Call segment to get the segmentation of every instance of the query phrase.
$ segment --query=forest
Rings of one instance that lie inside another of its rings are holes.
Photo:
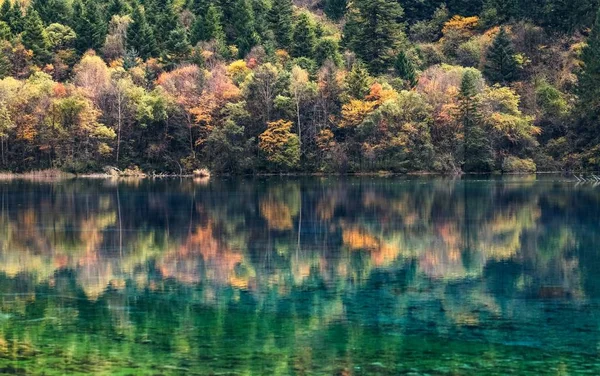
[[[108,166],[152,173],[188,173],[203,167],[220,174],[287,173],[433,172],[438,173],[530,173],[538,171],[587,171],[600,169],[600,0],[590,0],[226,0],[4,0],[0,6],[0,170],[16,172],[52,168],[76,173],[97,172]]]

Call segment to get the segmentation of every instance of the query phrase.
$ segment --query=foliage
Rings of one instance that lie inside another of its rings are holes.
[[[290,132],[292,126],[291,122],[283,120],[279,120],[267,123],[267,129],[260,136],[260,141],[259,146],[261,150],[266,156],[267,160],[277,168],[282,168],[285,170],[294,169],[298,165],[300,158],[300,143],[298,137]]]

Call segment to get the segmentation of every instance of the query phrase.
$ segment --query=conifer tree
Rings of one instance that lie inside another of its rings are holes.
[[[103,18],[95,1],[89,0],[84,4],[79,0],[75,0],[73,7],[72,28],[77,35],[76,46],[77,51],[81,54],[85,53],[89,49],[99,50],[103,46],[107,32],[107,26]]]
[[[336,21],[341,19],[344,15],[346,10],[347,4],[347,0],[325,0],[324,9],[325,14],[331,19]]]
[[[322,66],[328,58],[336,65],[340,65],[342,59],[339,50],[339,46],[337,41],[329,37],[324,38],[319,38],[315,48],[314,58],[318,66]]]
[[[69,22],[71,14],[71,9],[69,5],[66,0],[33,0],[31,3],[31,7],[33,7],[38,13],[44,24],[48,25],[52,23],[58,23],[65,24]]]
[[[368,93],[371,79],[367,71],[362,63],[358,62],[353,65],[351,70],[348,73],[346,77],[346,88],[347,92],[352,98],[359,99],[363,99]]]
[[[467,70],[463,75],[459,96],[460,119],[462,124],[464,135],[464,160],[463,171],[468,172],[488,172],[492,170],[493,166],[493,153],[490,142],[482,128],[482,119],[478,109],[477,90],[477,81],[479,78],[479,74],[472,70]]]
[[[166,56],[166,60],[172,65],[177,64],[183,61],[189,55],[191,48],[190,44],[188,40],[186,31],[184,27],[179,27],[169,33],[169,37],[166,42],[165,48]]]
[[[4,0],[1,6],[0,7],[0,21],[6,22],[8,24],[10,21],[8,17],[9,17],[12,8],[10,0]]]
[[[12,36],[12,33],[10,28],[6,22],[0,20],[0,41],[5,40],[10,40]]]
[[[108,23],[111,20],[114,15],[125,15],[131,12],[131,10],[128,4],[123,0],[111,0],[108,5],[106,11],[106,19]]]
[[[244,56],[249,52],[251,48],[258,44],[259,40],[258,36],[255,30],[254,23],[253,11],[249,0],[236,0],[234,6],[232,17],[232,23],[235,35],[235,43],[238,49],[240,58]]]
[[[408,57],[404,51],[401,51],[397,56],[395,64],[395,68],[400,78],[401,78],[409,83],[410,87],[415,87],[418,81],[416,72],[413,64]]]
[[[600,8],[597,13],[596,20],[581,54],[582,68],[578,75],[578,81],[577,92],[578,96],[577,111],[580,119],[576,131],[576,143],[580,146],[588,145],[590,140],[594,144],[600,143],[600,128],[599,124],[600,112]]]
[[[292,19],[293,13],[293,7],[292,0],[274,0],[269,14],[269,18],[276,42],[278,47],[284,49],[289,50],[291,46],[293,34],[293,23]]]
[[[383,73],[393,62],[396,50],[405,38],[401,21],[403,10],[398,2],[387,0],[355,0],[350,5],[344,30],[344,44],[353,51],[365,62],[369,65],[369,69],[374,73]]]
[[[22,34],[22,42],[25,47],[34,53],[33,59],[38,63],[45,63],[49,58],[49,45],[43,24],[43,23],[37,12],[33,8],[29,8],[24,20],[24,30]]]
[[[174,9],[173,0],[153,0],[148,2],[148,5],[146,15],[147,22],[151,29],[156,41],[157,48],[161,50],[165,49],[165,45],[169,37],[171,31],[175,30],[179,25],[178,19]]]
[[[23,31],[24,18],[20,7],[19,2],[15,1],[11,6],[10,0],[5,0],[0,8],[0,21],[6,22],[10,28],[13,35],[17,35]]]
[[[514,80],[517,79],[518,67],[512,43],[505,29],[501,28],[489,49],[486,58],[486,63],[484,73],[489,80],[494,83],[500,83],[505,84]]]
[[[314,25],[312,23],[307,14],[303,13],[299,16],[293,31],[293,36],[292,55],[295,57],[299,57],[304,56],[309,58],[313,57],[316,43],[316,38]]]
[[[220,9],[212,3],[207,9],[205,17],[198,15],[191,29],[190,42],[195,45],[200,41],[204,41],[215,40],[220,43],[224,43],[225,39],[225,36],[221,22],[222,16]]]
[[[157,47],[152,30],[148,24],[144,14],[139,5],[134,8],[131,16],[132,18],[132,23],[128,26],[127,35],[127,49],[133,49],[138,53],[141,58],[146,59],[157,55]]]

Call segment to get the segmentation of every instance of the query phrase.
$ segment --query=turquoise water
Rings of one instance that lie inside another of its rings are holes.
[[[337,375],[363,375],[600,374],[600,186],[578,185],[564,178],[551,176],[484,179],[396,178],[286,178],[187,180],[69,180],[57,182],[0,181],[0,374],[60,374]]]

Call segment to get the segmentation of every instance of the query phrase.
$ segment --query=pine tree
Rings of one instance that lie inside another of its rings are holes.
[[[490,142],[482,128],[482,120],[478,109],[477,90],[477,81],[481,78],[474,70],[467,70],[463,75],[460,90],[459,97],[460,119],[463,127],[464,135],[464,160],[463,171],[468,172],[488,172],[492,170],[493,166],[493,153]]]
[[[129,5],[123,0],[111,0],[108,5],[106,11],[106,21],[110,23],[110,21],[114,15],[125,15],[131,12]]]
[[[106,38],[107,31],[107,27],[95,1],[91,0],[84,4],[80,0],[76,0],[73,4],[73,14],[71,26],[77,36],[75,45],[78,53],[83,54],[89,49],[98,50],[102,47]]]
[[[10,28],[6,22],[0,20],[0,41],[5,40],[9,41],[12,37],[12,33]]]
[[[347,93],[353,98],[358,99],[363,99],[368,93],[371,79],[367,71],[362,63],[358,62],[353,65],[351,70],[348,73],[345,80]]]
[[[578,94],[577,112],[579,116],[579,120],[575,136],[578,147],[589,145],[590,141],[594,144],[600,143],[600,128],[599,124],[600,112],[600,8],[597,13],[596,20],[581,54],[582,68],[578,76],[577,94]]]
[[[10,21],[8,17],[9,17],[12,8],[10,0],[4,0],[1,6],[0,7],[0,21],[2,21],[8,24]]]
[[[234,6],[232,16],[232,24],[234,29],[235,39],[235,43],[238,49],[240,58],[244,56],[259,42],[259,38],[255,30],[254,23],[253,11],[249,0],[236,0]]]
[[[71,9],[69,5],[66,0],[33,0],[31,3],[31,7],[37,11],[44,24],[48,25],[52,23],[58,23],[65,24],[69,22],[71,14]]]
[[[324,38],[319,38],[315,48],[314,58],[318,66],[322,66],[328,58],[336,65],[340,65],[342,60],[341,55],[339,51],[339,47],[338,43],[335,39],[328,37]]]
[[[347,0],[325,0],[324,11],[327,16],[331,19],[336,21],[341,19],[344,15],[346,10],[347,4]]]
[[[190,38],[192,45],[196,45],[198,42],[203,41],[215,40],[224,45],[225,36],[221,22],[222,16],[220,9],[212,3],[207,9],[205,17],[198,15],[192,27]]]
[[[357,54],[360,59],[368,64],[372,73],[383,73],[393,62],[395,53],[405,37],[401,20],[404,11],[398,2],[387,0],[356,0],[350,4],[343,39],[345,45]]]
[[[313,58],[316,41],[315,28],[307,14],[302,13],[299,17],[293,31],[293,36],[292,55],[295,57],[299,57],[303,56]]]
[[[505,84],[514,80],[517,78],[518,71],[518,67],[512,43],[505,29],[501,28],[489,49],[486,58],[486,63],[484,73],[489,80],[494,83],[500,83]]]
[[[293,7],[292,0],[274,0],[269,15],[269,19],[278,47],[287,50],[289,50],[291,46],[293,33],[293,23],[292,19],[293,11]]]
[[[127,32],[127,49],[133,49],[138,53],[141,58],[146,59],[157,55],[157,47],[152,30],[148,24],[144,14],[139,6],[136,6],[133,10],[131,17],[132,17],[132,22],[129,26]]]
[[[164,50],[171,31],[172,31],[179,27],[178,19],[174,9],[173,0],[150,0],[148,4],[145,15],[146,15],[147,22],[150,27],[155,38],[157,47],[160,51]]]
[[[166,55],[166,59],[171,65],[179,63],[186,59],[190,52],[191,48],[190,44],[187,38],[187,32],[183,27],[179,27],[169,33],[169,37],[166,42],[165,49]]]
[[[414,66],[412,62],[408,57],[404,51],[401,51],[397,56],[395,64],[395,68],[400,78],[408,82],[411,88],[417,85],[418,79]]]
[[[10,0],[5,0],[2,5],[0,9],[0,21],[6,22],[10,28],[13,35],[17,35],[23,31],[24,18],[19,4],[20,3],[15,1],[11,6]]]
[[[38,63],[42,63],[47,62],[50,56],[49,49],[49,45],[42,21],[38,14],[33,8],[29,8],[24,21],[24,30],[22,34],[22,42],[25,47],[33,52],[34,56],[33,59]]]

